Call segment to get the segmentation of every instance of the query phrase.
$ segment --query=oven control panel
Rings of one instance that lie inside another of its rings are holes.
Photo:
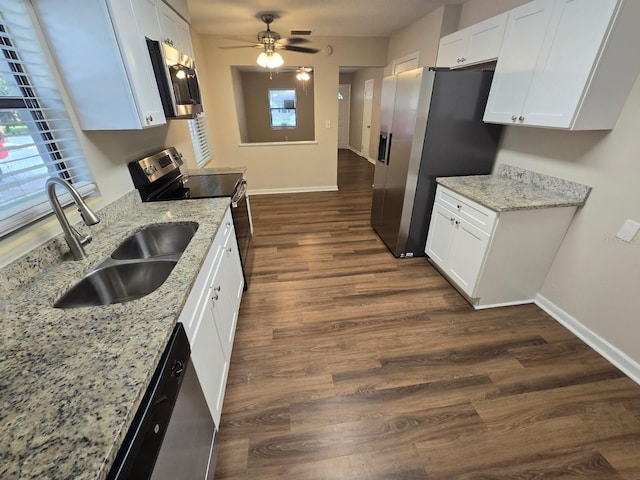
[[[182,158],[182,154],[177,151],[175,147],[169,147],[155,154],[129,163],[128,165],[135,187],[139,188],[150,184],[170,173],[176,170],[183,164]]]

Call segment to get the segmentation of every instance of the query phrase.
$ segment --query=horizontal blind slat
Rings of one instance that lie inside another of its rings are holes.
[[[33,26],[25,4],[26,0],[0,0],[0,77],[4,80],[0,86],[0,123],[4,130],[0,136],[0,236],[5,235],[15,229],[50,213],[51,209],[44,190],[44,185],[49,177],[56,175],[69,181],[85,196],[96,190],[92,177],[78,142],[75,129],[60,95],[56,81]]]

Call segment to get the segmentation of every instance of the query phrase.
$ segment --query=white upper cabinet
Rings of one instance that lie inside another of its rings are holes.
[[[640,37],[636,21],[640,16],[640,2],[615,0],[536,0],[514,9],[510,12],[484,117],[486,122],[577,130],[612,129],[640,70],[640,58],[635,51]]]
[[[498,57],[507,19],[509,13],[504,13],[443,37],[440,41],[436,65],[438,67],[458,68],[494,60]]]
[[[137,0],[33,0],[33,5],[72,103],[82,130],[125,130],[146,128],[167,123],[164,113],[144,36],[141,31],[140,5]]]
[[[162,31],[162,41],[172,46],[179,51],[188,55],[193,58],[193,53],[189,28],[189,24],[181,17],[169,6],[162,1],[158,0],[158,14]]]

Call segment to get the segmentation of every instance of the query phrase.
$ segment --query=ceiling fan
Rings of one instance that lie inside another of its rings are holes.
[[[219,48],[261,48],[263,50],[258,57],[257,62],[261,66],[272,69],[281,66],[284,62],[281,55],[275,49],[280,49],[302,53],[314,54],[320,51],[314,48],[301,46],[298,44],[310,42],[306,38],[298,37],[292,37],[283,39],[279,33],[270,29],[270,24],[277,18],[275,14],[268,13],[259,15],[260,18],[267,26],[266,30],[260,31],[257,35],[258,42],[251,45],[233,46],[224,46]]]

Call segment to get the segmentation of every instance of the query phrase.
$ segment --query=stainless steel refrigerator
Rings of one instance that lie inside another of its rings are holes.
[[[455,71],[425,68],[420,68],[384,78],[382,88],[379,145],[374,178],[371,219],[372,226],[393,254],[397,257],[423,256],[436,187],[436,177],[481,174],[487,174],[491,172],[501,134],[502,126],[482,122],[493,71]]]

